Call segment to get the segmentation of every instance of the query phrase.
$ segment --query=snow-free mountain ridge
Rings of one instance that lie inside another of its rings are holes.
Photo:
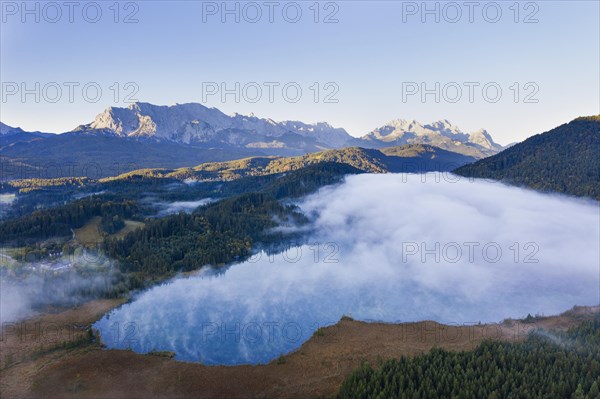
[[[357,147],[377,149],[414,144],[425,144],[478,159],[493,155],[502,150],[487,131],[482,129],[472,133],[466,133],[445,119],[424,125],[414,120],[393,120],[359,138],[353,137],[343,128],[336,128],[325,122],[311,124],[299,121],[289,121],[277,122],[271,119],[239,114],[227,115],[216,108],[211,108],[195,103],[160,106],[147,103],[133,103],[126,107],[108,107],[91,122],[60,136],[60,140],[54,140],[53,135],[37,132],[26,132],[19,128],[13,128],[4,124],[0,125],[0,148],[4,148],[2,155],[27,157],[30,152],[40,150],[31,146],[34,141],[44,140],[44,152],[50,154],[56,146],[62,147],[70,141],[82,147],[86,137],[100,145],[99,137],[117,139],[111,141],[113,146],[132,147],[127,142],[135,141],[142,145],[140,149],[158,145],[183,153],[188,149],[208,150],[259,156],[270,155],[283,156],[298,155],[330,149]]]
[[[360,138],[351,137],[344,128],[336,128],[325,122],[310,124],[298,121],[289,121],[277,122],[275,120],[237,114],[227,115],[216,108],[209,108],[197,103],[179,104],[172,106],[159,106],[146,103],[134,103],[125,108],[110,107],[98,115],[93,122],[78,127],[74,131],[89,133],[106,133],[124,137],[149,138],[174,141],[185,144],[220,146],[232,146],[250,148],[286,148],[303,149],[307,151],[350,146],[361,146],[375,148],[407,144],[429,144],[448,150],[481,157],[493,154],[502,149],[485,129],[468,134],[445,119],[424,125],[414,120],[394,120]]]

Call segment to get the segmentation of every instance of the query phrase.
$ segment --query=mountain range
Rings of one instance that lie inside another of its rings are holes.
[[[381,147],[405,144],[431,144],[458,152],[462,149],[461,144],[483,153],[496,152],[503,148],[495,143],[487,131],[482,129],[471,134],[466,134],[446,120],[423,125],[415,121],[395,120],[371,132],[359,139],[352,137],[345,129],[333,127],[327,123],[308,124],[298,121],[275,122],[271,119],[259,118],[253,115],[247,116],[236,114],[229,116],[214,108],[210,108],[194,103],[171,106],[158,106],[146,103],[135,103],[125,108],[110,107],[96,117],[93,122],[78,127],[73,131],[91,134],[105,133],[123,137],[140,137],[167,140],[185,144],[231,145],[239,147],[260,148],[318,149],[343,147],[353,145]]]
[[[3,137],[25,135],[29,141],[14,143],[4,148],[18,157],[10,158],[0,155],[0,166],[5,180],[33,177],[62,177],[60,173],[48,176],[36,175],[40,165],[25,163],[21,153],[34,150],[39,160],[63,154],[61,161],[66,163],[91,162],[100,167],[108,159],[116,163],[129,163],[127,169],[113,168],[81,174],[68,174],[64,176],[86,176],[96,179],[113,176],[109,179],[165,178],[186,181],[228,181],[250,176],[262,176],[285,173],[320,164],[344,164],[356,170],[371,173],[445,171],[468,177],[491,179],[548,192],[557,192],[600,200],[600,115],[586,117],[581,117],[543,133],[535,135],[520,143],[505,147],[500,153],[482,159],[443,149],[444,141],[438,146],[427,144],[405,144],[380,148],[346,147],[313,152],[292,156],[256,154],[256,149],[240,147],[207,148],[154,137],[140,138],[121,136],[113,130],[83,129],[71,133],[49,136],[40,132],[27,137],[27,132],[2,125]],[[413,135],[396,133],[393,128],[369,133],[369,137],[376,141],[389,136],[387,143],[403,142]],[[428,128],[415,122],[404,123],[398,122],[398,130],[411,131],[415,135]],[[296,122],[294,128],[307,132],[316,131],[315,136],[322,135],[326,128],[311,130],[311,126]],[[455,130],[442,132],[452,137],[464,133]],[[478,135],[464,135],[462,140],[476,140]],[[447,126],[441,131],[453,129],[442,121],[433,127]],[[27,170],[28,175],[16,176],[14,172]],[[14,173],[7,177],[7,170]]]
[[[147,103],[134,103],[125,108],[108,107],[91,122],[59,135],[37,132],[28,132],[2,124],[0,132],[0,162],[11,168],[16,164],[32,173],[46,164],[95,164],[105,176],[114,164],[134,164],[135,168],[154,167],[172,168],[197,165],[204,162],[232,160],[252,156],[294,156],[331,149],[357,147],[378,149],[409,144],[425,144],[476,159],[480,159],[497,153],[503,148],[494,141],[489,133],[482,129],[472,133],[465,133],[445,119],[425,125],[415,121],[394,120],[358,138],[351,136],[344,128],[336,128],[325,122],[310,124],[298,121],[277,122],[273,120],[237,114],[227,115],[215,108],[209,108],[196,103],[159,106]]]
[[[191,168],[165,169],[147,169],[130,172],[111,179],[117,180],[143,178],[168,178],[183,181],[228,181],[251,176],[261,176],[285,173],[308,168],[320,164],[342,164],[359,171],[370,173],[390,173],[440,171],[451,171],[462,176],[497,180],[510,184],[529,187],[544,192],[555,192],[600,200],[600,115],[581,117],[543,133],[534,135],[522,142],[510,147],[495,155],[481,160],[425,144],[405,144],[400,146],[371,149],[356,147],[329,150],[292,157],[254,157],[224,162],[209,162]]]
[[[0,122],[0,148],[14,143],[46,138],[54,136],[54,135],[50,133],[34,132],[27,132],[17,127],[12,127]]]
[[[394,120],[358,139],[353,137],[344,128],[336,128],[324,122],[312,124],[296,121],[275,122],[274,120],[236,114],[229,116],[214,108],[208,108],[200,104],[194,103],[171,106],[158,106],[146,103],[134,103],[125,108],[110,107],[96,117],[93,122],[78,127],[73,131],[91,134],[105,133],[123,137],[151,138],[171,141],[183,144],[259,148],[287,149],[312,152],[317,150],[355,146],[370,148],[377,148],[407,144],[430,144],[448,150],[478,157],[490,155],[502,149],[483,128],[471,134],[464,133],[457,127],[445,120],[423,125],[415,121]]]
[[[382,148],[392,145],[396,146],[406,144],[429,144],[447,150],[479,158],[495,154],[504,148],[495,142],[485,128],[469,134],[463,132],[447,120],[443,120],[424,125],[414,120],[407,120],[399,119],[390,122],[384,126],[376,129],[361,138],[364,147]]]

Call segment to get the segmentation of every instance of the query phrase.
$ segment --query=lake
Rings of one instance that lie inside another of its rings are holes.
[[[262,252],[244,262],[219,270],[206,268],[194,275],[178,278],[137,295],[132,302],[113,310],[93,326],[101,331],[103,342],[110,348],[130,348],[141,354],[155,350],[176,352],[176,359],[214,365],[255,364],[266,363],[301,346],[319,327],[335,324],[344,314],[358,320],[390,322],[428,320],[457,324],[500,321],[509,317],[522,317],[528,314],[556,314],[578,305],[597,305],[599,290],[599,264],[600,216],[597,202],[544,194],[487,181],[460,179],[456,176],[433,174],[420,175],[389,174],[348,176],[343,184],[324,188],[298,202],[312,221],[305,242],[275,256]]]

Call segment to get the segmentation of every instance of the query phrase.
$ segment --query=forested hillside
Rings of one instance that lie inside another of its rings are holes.
[[[358,169],[342,163],[321,162],[287,173],[245,177],[233,181],[174,186],[171,179],[165,178],[167,185],[157,184],[164,179],[153,177],[132,176],[106,182],[114,193],[99,194],[75,200],[63,205],[38,210],[3,221],[0,225],[0,243],[27,246],[20,249],[21,258],[26,258],[28,253],[40,255],[42,247],[57,247],[56,252],[64,244],[72,243],[73,229],[80,228],[97,216],[100,221],[97,242],[79,244],[94,244],[92,249],[117,261],[115,279],[119,281],[117,288],[110,288],[102,295],[117,296],[130,289],[137,289],[172,276],[176,273],[198,269],[205,265],[220,265],[243,259],[259,246],[274,245],[285,245],[294,235],[272,232],[273,228],[283,223],[300,225],[307,221],[295,206],[286,204],[284,200],[309,194],[323,186],[340,182],[345,175],[361,173]],[[151,190],[157,190],[154,199],[161,195],[172,200],[180,200],[195,193],[194,201],[205,195],[216,195],[219,200],[198,208],[190,214],[184,212],[158,217],[154,214],[155,210],[145,199]],[[125,219],[143,221],[144,227],[129,232],[123,236],[110,236],[124,227]]]
[[[562,125],[548,132],[536,135],[493,156],[459,168],[453,172],[463,176],[494,179],[517,185],[527,186],[537,190],[558,192],[578,196],[590,197],[600,200],[600,115],[596,116],[579,118],[567,124]]]
[[[280,242],[283,238],[269,233],[268,229],[278,226],[274,218],[291,219],[301,224],[303,217],[293,206],[284,206],[267,194],[250,193],[221,201],[201,209],[190,215],[183,213],[149,221],[145,228],[129,233],[123,240],[111,239],[106,242],[107,254],[118,261],[123,273],[135,272],[151,278],[170,276],[173,272],[191,271],[206,265],[221,265],[248,256],[256,243],[276,239]]]
[[[331,164],[344,165],[339,168],[370,173],[410,173],[434,171],[448,171],[475,160],[473,158],[427,145],[418,144],[386,148],[380,150],[355,147],[325,151],[294,157],[255,157],[223,162],[210,162],[191,167],[175,169],[153,168],[138,169],[112,177],[98,179],[80,178],[56,178],[50,179],[30,178],[0,182],[0,193],[19,193],[17,201],[12,207],[15,214],[20,215],[30,212],[37,207],[63,203],[73,197],[88,195],[101,192],[111,192],[126,199],[135,198],[148,191],[166,196],[173,200],[181,200],[202,196],[221,197],[248,191],[252,189],[259,189],[281,174],[298,171],[311,166],[325,164],[331,170]],[[202,182],[201,186],[192,187],[191,183]],[[180,186],[175,190],[171,189],[176,185]]]
[[[123,272],[132,272],[141,273],[146,277],[164,276],[177,272],[197,269],[207,264],[217,265],[227,263],[248,256],[257,244],[276,243],[280,245],[291,238],[280,233],[274,233],[270,229],[278,225],[277,220],[299,225],[306,221],[305,217],[295,206],[282,204],[279,200],[301,196],[312,192],[325,185],[332,184],[340,181],[344,175],[361,172],[344,164],[325,163],[314,165],[278,178],[256,192],[250,192],[222,200],[199,208],[192,214],[178,214],[156,219],[148,219],[145,228],[128,234],[123,240],[115,239],[107,240],[106,245],[108,255],[118,260]]]
[[[0,148],[0,180],[21,179],[28,177],[48,178],[55,177],[86,177],[95,178],[113,176],[124,171],[143,168],[160,167],[172,168],[196,165],[203,162],[232,160],[262,154],[269,155],[268,150],[236,148],[223,149],[199,148],[166,141],[158,142],[115,137],[108,135],[87,135],[79,133],[70,133],[51,136],[42,140],[36,140],[29,142],[20,142]]]
[[[337,398],[426,398],[430,399],[461,398],[549,398],[596,399],[600,397],[600,319],[596,318],[594,322],[587,322],[566,333],[533,332],[523,343],[486,342],[473,351],[461,352],[450,352],[440,349],[435,349],[424,355],[387,361],[375,369],[365,363],[346,379],[341,388]]]
[[[324,151],[295,157],[256,157],[224,162],[205,163],[192,168],[182,168],[173,170],[165,169],[144,169],[132,171],[116,177],[101,180],[101,182],[122,180],[136,176],[162,178],[212,180],[233,180],[249,176],[260,176],[299,170],[308,166],[323,163],[334,163],[345,164],[367,173],[447,171],[476,160],[475,158],[448,151],[428,145],[416,144],[396,147],[392,147],[379,150],[354,147]]]
[[[106,219],[116,217],[121,219],[134,217],[140,211],[139,206],[136,202],[129,200],[113,200],[109,197],[92,197],[75,201],[59,207],[43,210],[38,210],[26,215],[0,223],[0,242],[16,241],[19,245],[32,242],[40,238],[72,236],[72,229],[80,228],[93,217],[100,216]]]

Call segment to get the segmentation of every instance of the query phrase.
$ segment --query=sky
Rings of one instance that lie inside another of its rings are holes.
[[[403,2],[399,1],[301,1],[293,2],[121,1],[73,2],[1,1],[0,60],[1,101],[0,121],[29,131],[64,132],[93,120],[96,115],[109,106],[126,106],[135,100],[161,105],[196,102],[230,113],[251,114],[276,120],[325,121],[358,137],[393,119],[413,119],[426,123],[445,118],[468,133],[484,127],[503,145],[546,131],[582,115],[600,114],[600,1]]]

